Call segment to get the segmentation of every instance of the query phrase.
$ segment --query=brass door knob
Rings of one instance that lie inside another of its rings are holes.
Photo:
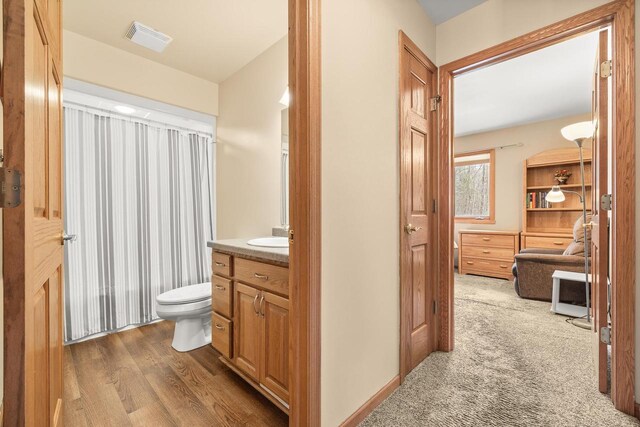
[[[411,234],[422,229],[422,227],[412,225],[411,223],[407,224],[406,224],[404,228],[406,233],[411,235]]]

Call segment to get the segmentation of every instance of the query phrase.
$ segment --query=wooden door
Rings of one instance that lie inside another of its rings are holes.
[[[434,161],[436,115],[431,106],[431,98],[435,97],[436,80],[436,66],[401,32],[400,37],[400,136],[400,262],[401,286],[401,379],[436,348],[435,300],[437,283],[434,269],[435,219],[435,198]]]
[[[259,381],[261,319],[259,309],[259,300],[261,293],[257,289],[240,283],[236,283],[235,288],[234,333],[234,360],[237,366],[253,379]]]
[[[609,240],[608,211],[603,209],[601,205],[602,197],[608,193],[608,86],[610,77],[606,75],[606,67],[601,65],[608,60],[608,30],[604,30],[599,33],[599,43],[596,58],[594,77],[593,106],[593,119],[597,124],[592,150],[593,161],[592,174],[593,183],[592,196],[592,232],[591,255],[592,290],[593,336],[595,365],[597,373],[599,389],[603,394],[608,391],[608,383],[607,360],[608,356],[607,345],[600,340],[600,332],[602,328],[608,327],[608,280],[609,258]]]
[[[260,382],[285,402],[289,402],[289,330],[289,300],[263,291],[261,302],[262,327],[261,340],[261,357]]]
[[[5,0],[3,4],[4,20],[3,84],[4,88],[4,168],[22,173],[22,201],[19,206],[3,209],[4,311],[5,327],[4,364],[4,426],[41,426],[62,424],[62,306],[63,299],[62,192],[61,92],[62,84],[61,29],[61,2],[57,0]]]

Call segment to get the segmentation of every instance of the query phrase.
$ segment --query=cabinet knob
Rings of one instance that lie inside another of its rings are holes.
[[[216,323],[215,325],[216,329],[224,331],[225,330],[225,326],[224,328],[223,326]]]

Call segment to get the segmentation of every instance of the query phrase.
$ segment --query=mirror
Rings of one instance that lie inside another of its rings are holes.
[[[287,108],[281,111],[281,213],[280,217],[281,221],[281,226],[288,229],[289,223],[289,109]]]

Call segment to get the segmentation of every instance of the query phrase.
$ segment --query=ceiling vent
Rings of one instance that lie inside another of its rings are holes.
[[[169,36],[136,21],[133,21],[125,36],[125,37],[137,44],[157,52],[162,52],[173,39]]]

